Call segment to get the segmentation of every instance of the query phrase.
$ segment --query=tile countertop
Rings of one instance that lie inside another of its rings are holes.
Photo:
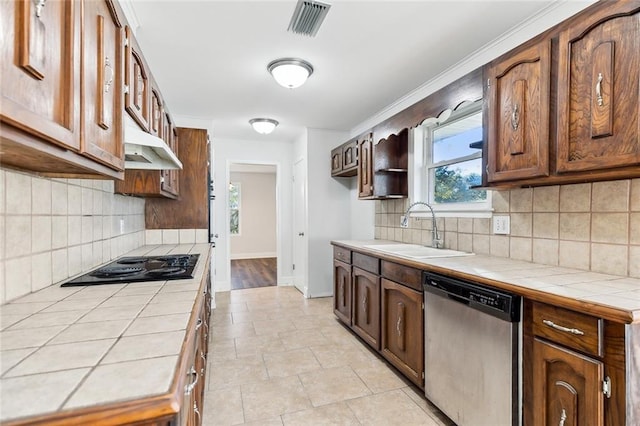
[[[370,254],[387,260],[394,261],[425,270],[448,274],[510,291],[536,301],[545,302],[591,314],[614,321],[626,323],[640,323],[640,279],[605,274],[496,257],[481,255],[417,259],[394,255],[390,253],[366,248],[367,245],[398,244],[398,242],[382,240],[336,240],[332,244]]]
[[[171,253],[200,253],[193,279],[103,285],[80,287],[61,287],[58,283],[0,306],[0,422],[31,416],[52,414],[74,409],[152,396],[169,392],[188,324],[209,257],[209,244],[147,246],[139,248],[126,255],[161,255]]]

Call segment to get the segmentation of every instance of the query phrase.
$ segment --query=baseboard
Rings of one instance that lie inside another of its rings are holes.
[[[243,253],[231,254],[230,257],[231,260],[255,259],[260,258],[276,258],[277,254],[273,252],[261,252],[257,253]]]
[[[316,298],[331,297],[333,296],[333,292],[329,292],[331,293],[321,293],[309,295],[309,298]]]

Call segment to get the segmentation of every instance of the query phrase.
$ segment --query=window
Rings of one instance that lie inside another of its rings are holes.
[[[430,125],[423,125],[422,132],[423,143],[421,149],[416,149],[416,161],[423,160],[422,167],[416,167],[416,174],[423,182],[415,186],[420,189],[414,196],[419,199],[426,200],[437,210],[442,211],[469,212],[490,211],[490,201],[488,191],[472,189],[472,186],[481,185],[482,167],[482,146],[483,136],[481,102],[479,101],[452,113],[445,121]]]
[[[229,185],[229,206],[230,228],[230,235],[240,235],[240,203],[241,197],[240,184],[231,182]]]

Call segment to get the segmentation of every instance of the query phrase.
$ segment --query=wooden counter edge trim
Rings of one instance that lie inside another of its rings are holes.
[[[159,425],[167,423],[179,412],[182,404],[187,369],[196,336],[195,329],[203,303],[205,282],[210,265],[210,249],[203,258],[205,265],[198,290],[187,326],[184,339],[182,343],[179,356],[169,390],[165,393],[136,399],[123,400],[101,405],[63,410],[55,413],[6,420],[2,422],[2,426],[35,426],[39,425],[54,426],[83,425],[102,426],[125,425]]]
[[[411,260],[403,257],[372,250],[359,246],[332,241],[331,244],[369,255],[375,256],[381,259],[397,263],[422,270],[445,274],[457,278],[473,281],[496,288],[509,291],[535,301],[582,312],[588,309],[588,314],[621,323],[630,324],[640,322],[640,313],[607,306],[587,301],[570,298],[520,286],[442,267]]]

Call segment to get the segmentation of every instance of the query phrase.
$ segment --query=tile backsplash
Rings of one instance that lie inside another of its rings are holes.
[[[623,276],[640,277],[640,179],[626,180],[493,191],[492,196],[493,216],[505,215],[510,217],[510,235],[493,235],[491,218],[446,217],[437,218],[437,224],[446,248],[540,263],[574,268]],[[376,200],[375,238],[427,245],[431,245],[431,220],[411,218],[407,229],[399,228],[400,217],[409,205],[409,200]]]
[[[67,179],[51,179],[0,168],[0,304],[87,271],[144,244],[145,236],[144,199],[114,194],[114,182],[109,180]]]

